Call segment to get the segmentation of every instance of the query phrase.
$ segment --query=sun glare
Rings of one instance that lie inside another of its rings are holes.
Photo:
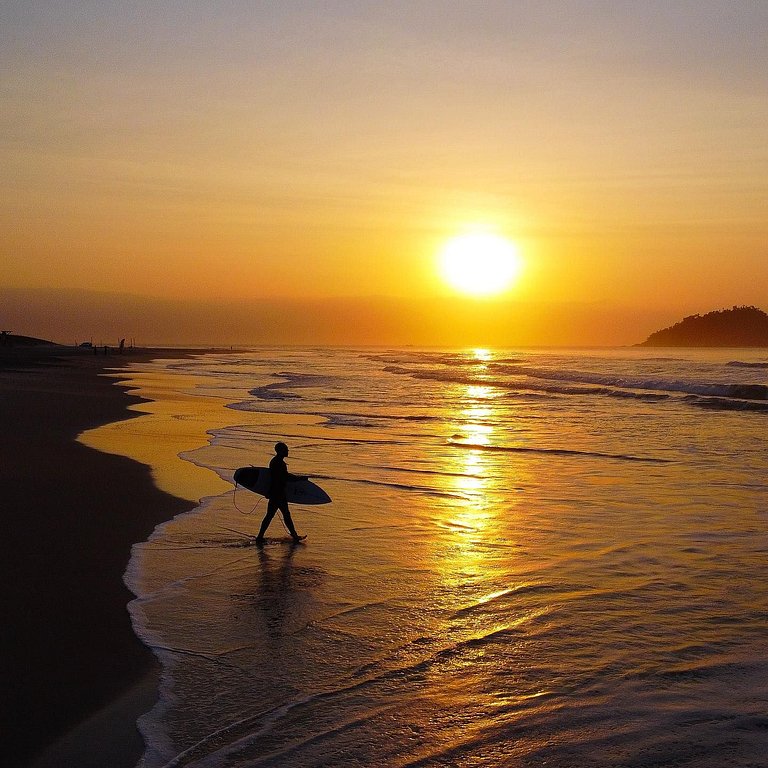
[[[473,233],[454,237],[447,242],[440,254],[440,264],[442,275],[448,284],[463,293],[476,296],[483,296],[501,293],[511,285],[520,273],[522,264],[516,245],[507,239],[498,235],[487,233]]]

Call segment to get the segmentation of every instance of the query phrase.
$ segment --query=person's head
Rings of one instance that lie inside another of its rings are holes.
[[[277,442],[274,449],[276,454],[283,457],[288,456],[289,452],[288,446],[282,442]]]

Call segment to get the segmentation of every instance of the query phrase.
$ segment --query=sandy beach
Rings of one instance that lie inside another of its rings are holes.
[[[133,634],[126,605],[132,597],[122,580],[132,544],[146,538],[156,525],[193,505],[157,490],[146,467],[123,457],[101,453],[74,441],[84,429],[134,416],[126,407],[140,400],[100,373],[130,362],[185,354],[177,350],[126,350],[125,355],[94,355],[92,351],[66,348],[5,348],[0,356],[0,421],[4,438],[0,442],[3,482],[3,556],[0,560],[4,627],[2,645],[8,697],[3,704],[3,738],[9,765],[65,765],[102,765],[133,766],[142,754],[142,741],[135,728],[135,718],[152,705],[155,659]],[[87,750],[74,754],[84,740],[71,737],[50,748],[80,724],[80,734],[87,727],[100,738],[86,738]],[[76,764],[67,755],[77,754]]]

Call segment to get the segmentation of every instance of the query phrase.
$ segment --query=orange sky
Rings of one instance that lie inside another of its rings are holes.
[[[5,3],[0,28],[1,287],[26,291],[28,325],[12,315],[0,320],[19,332],[46,335],[43,289],[81,289],[129,294],[120,307],[140,306],[147,299],[179,301],[207,328],[221,328],[220,342],[247,343],[252,327],[223,328],[220,309],[232,301],[254,306],[279,297],[308,324],[337,298],[359,308],[436,306],[450,291],[437,275],[436,254],[445,240],[471,225],[484,225],[518,242],[526,266],[510,292],[481,309],[467,299],[452,298],[455,317],[490,315],[475,335],[496,342],[494,312],[508,343],[632,343],[684,315],[743,303],[766,307],[768,284],[768,4],[735,0],[662,2],[335,2],[134,4],[111,2],[22,3]],[[87,297],[66,296],[67,330],[76,335],[111,334]],[[118,334],[171,342],[191,342],[158,310],[155,323],[115,329]],[[468,334],[421,316],[417,343],[462,344]],[[395,331],[371,308],[365,342],[408,343],[408,322]],[[359,342],[352,330],[319,331],[317,341]],[[567,339],[552,332],[570,311],[581,318]],[[299,333],[281,332],[280,342],[307,341],[304,325]]]

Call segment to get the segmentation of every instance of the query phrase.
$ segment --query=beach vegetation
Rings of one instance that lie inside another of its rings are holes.
[[[696,314],[688,316],[671,326],[652,333],[640,346],[734,347],[768,347],[768,314],[754,306],[734,306],[730,309],[725,309],[709,312],[703,315]]]

